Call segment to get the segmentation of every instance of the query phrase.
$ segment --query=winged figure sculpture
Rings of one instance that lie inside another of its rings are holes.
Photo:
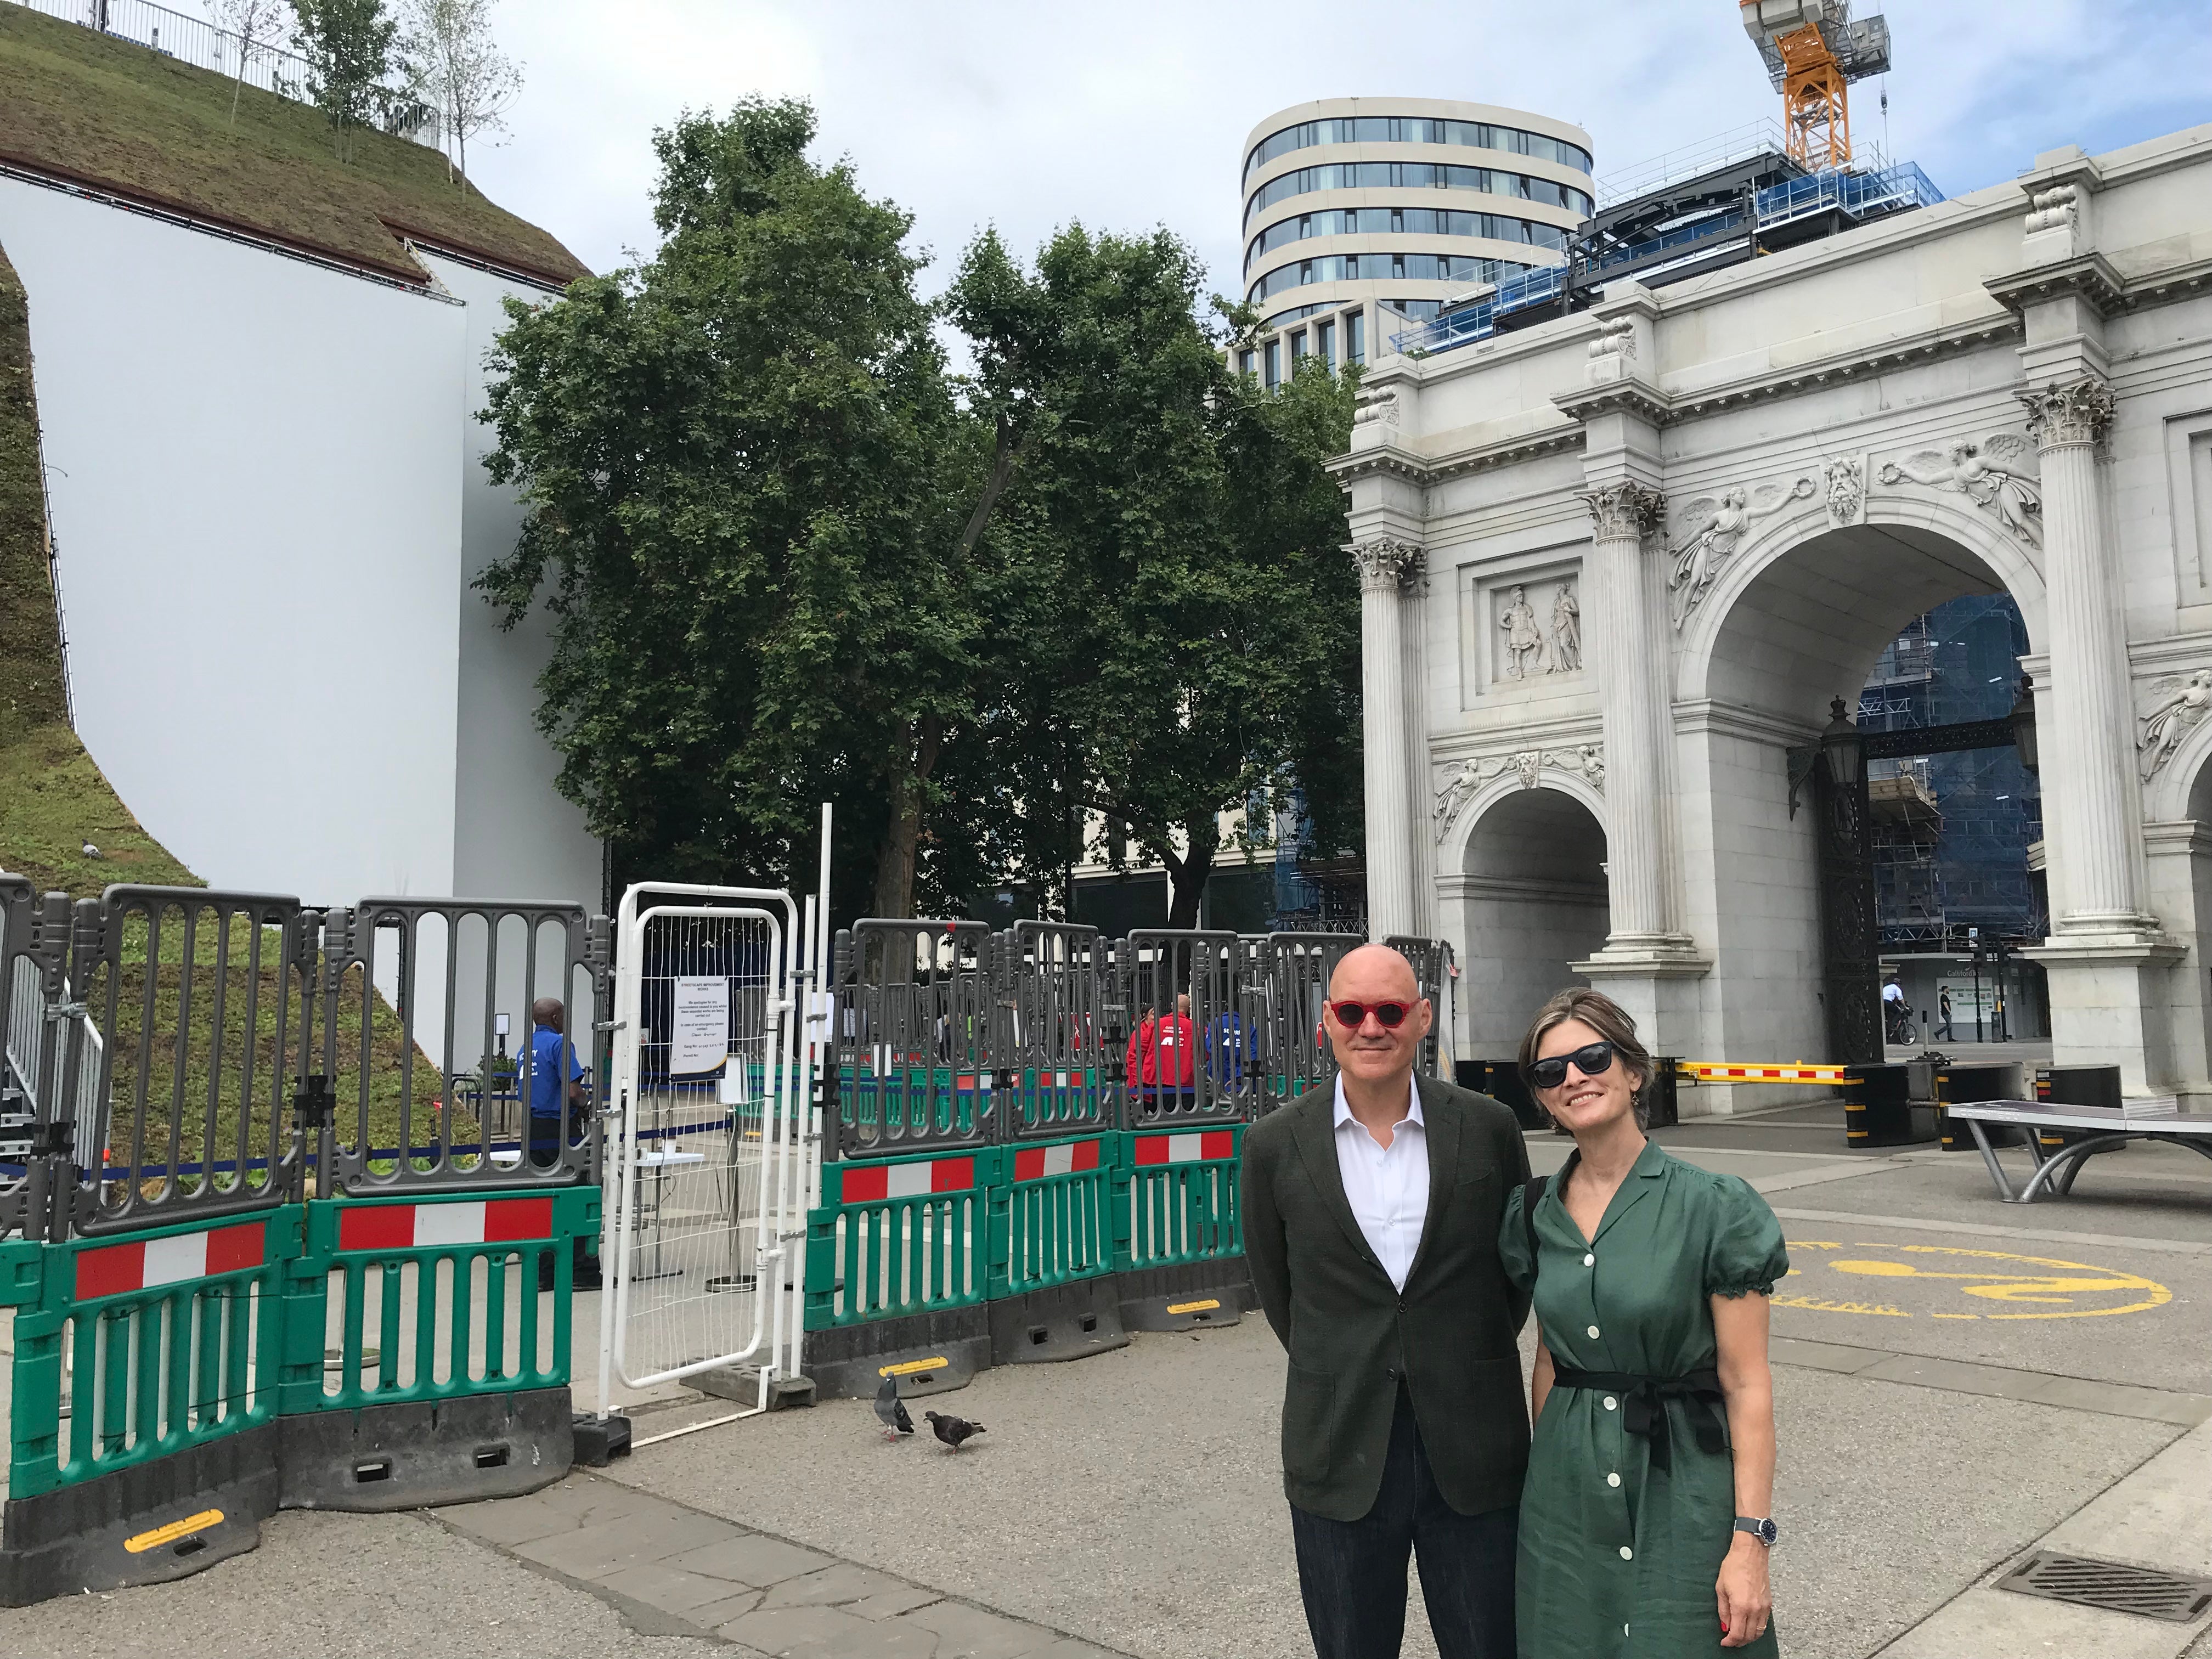
[[[1965,495],[1993,515],[2011,535],[2033,546],[2037,541],[2042,510],[2040,494],[2028,468],[2033,446],[2020,434],[1999,433],[1980,442],[1954,439],[1942,450],[1916,451],[1899,462],[1884,463],[1879,475],[1881,483],[1892,486],[1904,479]]]

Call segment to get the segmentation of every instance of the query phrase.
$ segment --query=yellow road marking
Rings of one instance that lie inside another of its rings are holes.
[[[1857,1241],[1850,1248],[1915,1255],[1946,1257],[1972,1270],[1883,1258],[1827,1259],[1826,1265],[1855,1277],[1940,1282],[1970,1297],[2033,1310],[1990,1313],[1928,1312],[1929,1318],[2012,1320],[2097,1317],[2148,1310],[2170,1303],[2173,1293],[2165,1285],[2126,1270],[2011,1252],[1957,1247]],[[1902,1308],[1803,1295],[1773,1298],[1774,1305],[1826,1311],[1911,1317],[1912,1313]],[[2105,1292],[2136,1292],[2137,1298],[2121,1306],[2081,1306],[2081,1298]],[[1840,1249],[1844,1245],[1823,1241],[1789,1241],[1792,1251]],[[2014,1264],[2039,1272],[1971,1265],[1983,1262]],[[1789,1278],[1807,1277],[1807,1268],[1792,1267]]]
[[[134,1535],[124,1540],[127,1553],[141,1553],[205,1530],[222,1522],[224,1517],[222,1510],[210,1509],[154,1529]]]

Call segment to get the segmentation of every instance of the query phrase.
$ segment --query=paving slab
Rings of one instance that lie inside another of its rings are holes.
[[[2212,1168],[2201,1156],[2181,1149],[2142,1145],[2093,1158],[2070,1195],[2025,1205],[2002,1201],[1978,1157],[1969,1154],[1919,1154],[1882,1160],[1879,1173],[1863,1180],[1794,1189],[1787,1200],[1794,1207],[1848,1210],[1926,1218],[2026,1227],[2067,1232],[2167,1238],[2201,1244],[2212,1236],[2212,1187],[2199,1174]],[[2030,1171],[2025,1152],[2009,1154],[2008,1177],[2016,1190]]]
[[[1262,1321],[1183,1336],[1140,1334],[1128,1348],[1073,1364],[1010,1367],[984,1373],[958,1396],[960,1413],[987,1423],[990,1431],[956,1455],[925,1441],[884,1443],[867,1401],[848,1401],[728,1425],[640,1451],[609,1474],[998,1613],[1070,1632],[1079,1642],[1153,1659],[1279,1659],[1308,1651],[1279,1473],[1277,1428],[1284,1357]],[[1796,1364],[1779,1350],[1777,1383],[1783,1449],[1777,1508],[1790,1518],[1790,1545],[1774,1557],[1781,1627],[1787,1650],[1818,1659],[1856,1659],[1897,1636],[2177,1437],[2182,1425],[1850,1375],[1898,1356],[1830,1343],[1810,1350],[1825,1368]],[[1407,1656],[1434,1656],[1416,1585],[1409,1591]],[[958,1517],[988,1514],[988,1540]]]
[[[2094,1656],[2095,1659],[2171,1659],[2197,1651],[2198,1638],[2212,1633],[2212,1613],[2185,1625],[2027,1596],[1996,1587],[2012,1564],[2007,1562],[1881,1650],[1882,1659],[2036,1659],[2049,1654]],[[2037,1548],[2156,1568],[2201,1578],[2212,1575],[2212,1424],[2176,1441],[2074,1511],[2037,1540]]]
[[[607,1600],[491,1550],[418,1514],[360,1515],[288,1510],[264,1523],[261,1547],[180,1582],[0,1610],[0,1659],[177,1659],[187,1654],[238,1659],[745,1659],[742,1652],[702,1633],[677,1636],[641,1633]]]

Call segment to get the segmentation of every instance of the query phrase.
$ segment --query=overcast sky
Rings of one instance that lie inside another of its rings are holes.
[[[1068,219],[1126,232],[1164,224],[1199,246],[1224,291],[1237,285],[1241,155],[1250,127],[1279,107],[1322,95],[1417,95],[1472,100],[1541,112],[1581,124],[1594,135],[1599,176],[1780,110],[1731,0],[1530,0],[1526,3],[1273,0],[1273,3],[951,0],[502,0],[494,15],[501,42],[527,69],[507,143],[472,157],[472,172],[494,199],[553,233],[602,272],[652,249],[650,132],[685,107],[721,109],[750,93],[807,97],[819,112],[822,156],[848,155],[866,191],[891,198],[916,216],[915,242],[935,255],[934,289],[968,239],[989,222],[1026,251]],[[2212,9],[2204,0],[2019,0],[2004,6],[1954,0],[1889,0],[1895,70],[1854,89],[1855,131],[1862,141],[1885,137],[1879,91],[1887,89],[1887,146],[1954,194],[2010,178],[2042,150],[2078,142],[2094,153],[2212,119]]]

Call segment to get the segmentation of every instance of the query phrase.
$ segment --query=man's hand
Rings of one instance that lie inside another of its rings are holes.
[[[1733,1541],[1716,1583],[1719,1620],[1724,1633],[1720,1646],[1738,1649],[1756,1641],[1765,1632],[1771,1609],[1767,1548],[1747,1533],[1735,1533]]]

